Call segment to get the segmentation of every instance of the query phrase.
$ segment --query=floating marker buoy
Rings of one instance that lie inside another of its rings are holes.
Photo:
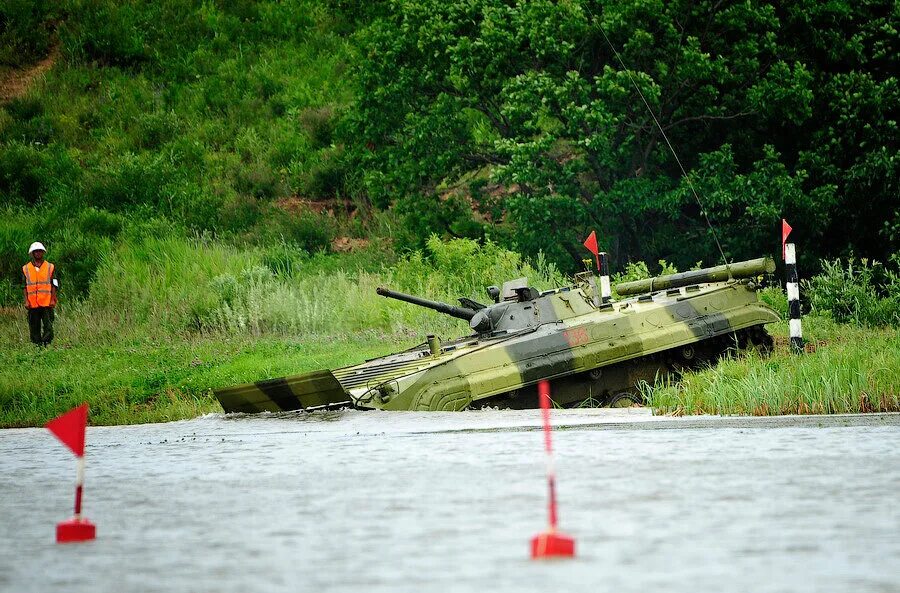
[[[531,555],[532,559],[539,559],[555,557],[574,557],[575,542],[573,538],[562,534],[552,533],[548,531],[532,538],[531,545]]]
[[[538,382],[538,390],[542,413],[545,448],[547,456],[547,471],[549,494],[548,510],[549,514],[549,529],[531,539],[531,559],[537,559],[574,557],[575,551],[575,542],[573,538],[557,531],[557,506],[555,480],[555,472],[552,451],[552,428],[550,422],[550,390],[549,381],[543,380]]]
[[[57,543],[72,543],[92,540],[96,538],[96,526],[87,519],[72,518],[72,519],[58,523],[56,527],[56,539]]]
[[[48,422],[46,427],[76,455],[77,461],[76,484],[74,515],[71,519],[58,523],[56,527],[56,543],[69,543],[93,540],[96,536],[96,526],[81,516],[81,512],[85,463],[84,453],[85,437],[88,409],[86,403]]]

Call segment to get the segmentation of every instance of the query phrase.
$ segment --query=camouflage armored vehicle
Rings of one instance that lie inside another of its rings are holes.
[[[597,295],[595,277],[589,273],[578,274],[575,285],[542,292],[528,286],[525,278],[504,283],[502,289],[489,286],[488,293],[493,302],[488,306],[463,297],[456,306],[378,288],[377,293],[468,321],[472,334],[443,343],[433,336],[409,350],[346,367],[269,380],[214,391],[225,412],[270,412],[347,406],[361,409],[451,411],[474,407],[530,408],[538,405],[536,385],[540,379],[551,379],[553,399],[559,405],[621,406],[640,401],[636,385],[641,381],[653,382],[657,376],[713,361],[727,349],[753,344],[763,349],[771,349],[771,340],[763,325],[780,319],[774,311],[758,301],[756,277],[775,270],[772,258],[754,260],[616,285],[621,300],[605,302]]]

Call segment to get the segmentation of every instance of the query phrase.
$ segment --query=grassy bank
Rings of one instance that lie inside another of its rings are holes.
[[[392,349],[409,345],[398,339],[371,333],[334,339],[250,338],[226,337],[165,341],[142,340],[126,341],[105,346],[64,343],[42,350],[26,347],[0,351],[0,427],[38,426],[65,410],[85,402],[90,404],[92,424],[125,424],[168,421],[195,417],[205,413],[222,411],[211,392],[211,388],[344,365],[387,353]]]
[[[768,327],[776,339],[776,348],[772,355],[765,357],[752,353],[721,362],[713,368],[685,375],[679,382],[665,381],[644,390],[656,413],[681,414],[757,415],[900,412],[900,332],[896,328],[874,329],[836,323],[828,318],[811,316],[803,320],[808,350],[801,356],[790,351],[786,322]]]
[[[332,335],[283,336],[215,335],[171,338],[138,337],[78,343],[65,333],[79,320],[60,320],[60,339],[43,351],[22,342],[27,338],[21,313],[6,310],[0,328],[21,334],[14,345],[0,348],[0,427],[38,426],[63,411],[86,401],[91,405],[91,423],[100,425],[171,421],[222,410],[210,392],[216,387],[346,365],[408,347],[422,338],[413,328],[402,327],[395,331],[362,331]],[[790,353],[785,322],[768,327],[777,340],[774,354],[765,358],[752,353],[724,361],[713,368],[685,375],[679,383],[665,382],[646,392],[656,413],[680,415],[697,414],[745,415],[816,414],[900,411],[900,330],[861,330],[816,316],[805,319],[809,350],[801,357]]]
[[[460,295],[484,301],[483,287],[523,275],[542,290],[566,282],[556,270],[539,259],[532,264],[495,244],[431,239],[425,251],[399,256],[389,246],[375,242],[359,252],[311,255],[285,242],[260,247],[210,238],[143,234],[112,246],[101,258],[86,297],[73,299],[63,292],[56,325],[57,338],[48,349],[36,350],[29,342],[22,307],[0,308],[0,427],[35,426],[86,400],[96,425],[173,420],[220,410],[210,391],[217,387],[345,365],[411,346],[430,332],[449,339],[469,331],[464,322],[376,295],[375,288],[382,285],[450,303]],[[800,357],[789,353],[786,322],[769,327],[777,343],[773,356],[743,355],[711,369],[686,375],[680,383],[663,383],[646,392],[658,414],[765,414],[900,411],[900,331],[836,323],[819,314],[804,319],[811,351]],[[782,292],[768,288],[763,297],[778,309],[787,307]]]

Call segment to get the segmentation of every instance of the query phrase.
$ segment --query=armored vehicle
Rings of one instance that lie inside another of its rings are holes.
[[[457,306],[379,288],[377,293],[468,321],[472,334],[442,343],[434,335],[409,350],[346,367],[268,380],[214,391],[225,412],[284,411],[348,406],[362,409],[448,411],[475,407],[528,408],[538,406],[536,383],[543,379],[551,380],[553,400],[559,405],[623,406],[640,401],[637,385],[642,381],[653,382],[658,376],[713,361],[729,349],[754,345],[768,350],[772,342],[763,325],[779,320],[777,313],[759,301],[757,276],[774,271],[773,259],[764,258],[617,285],[618,301],[605,301],[596,291],[596,279],[590,272],[577,275],[573,285],[541,292],[529,286],[524,277],[487,290],[492,303],[487,305],[462,297]]]

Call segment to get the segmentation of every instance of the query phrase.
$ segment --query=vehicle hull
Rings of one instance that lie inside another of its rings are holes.
[[[331,371],[319,371],[214,391],[226,412],[269,412],[344,406],[368,409],[434,411],[454,411],[478,406],[531,407],[537,404],[532,388],[539,380],[549,379],[561,387],[553,391],[560,405],[575,405],[583,401],[605,403],[624,391],[633,391],[636,384],[678,367],[679,355],[687,366],[697,361],[682,355],[688,350],[700,352],[710,360],[732,343],[746,342],[749,336],[763,337],[762,325],[779,320],[778,314],[760,302],[753,284],[745,281],[693,286],[642,296],[598,307],[587,306],[588,298],[578,300],[576,291],[550,294],[532,302],[533,315],[540,321],[516,331],[482,336],[472,335],[444,344],[437,356],[424,344],[410,350]]]

